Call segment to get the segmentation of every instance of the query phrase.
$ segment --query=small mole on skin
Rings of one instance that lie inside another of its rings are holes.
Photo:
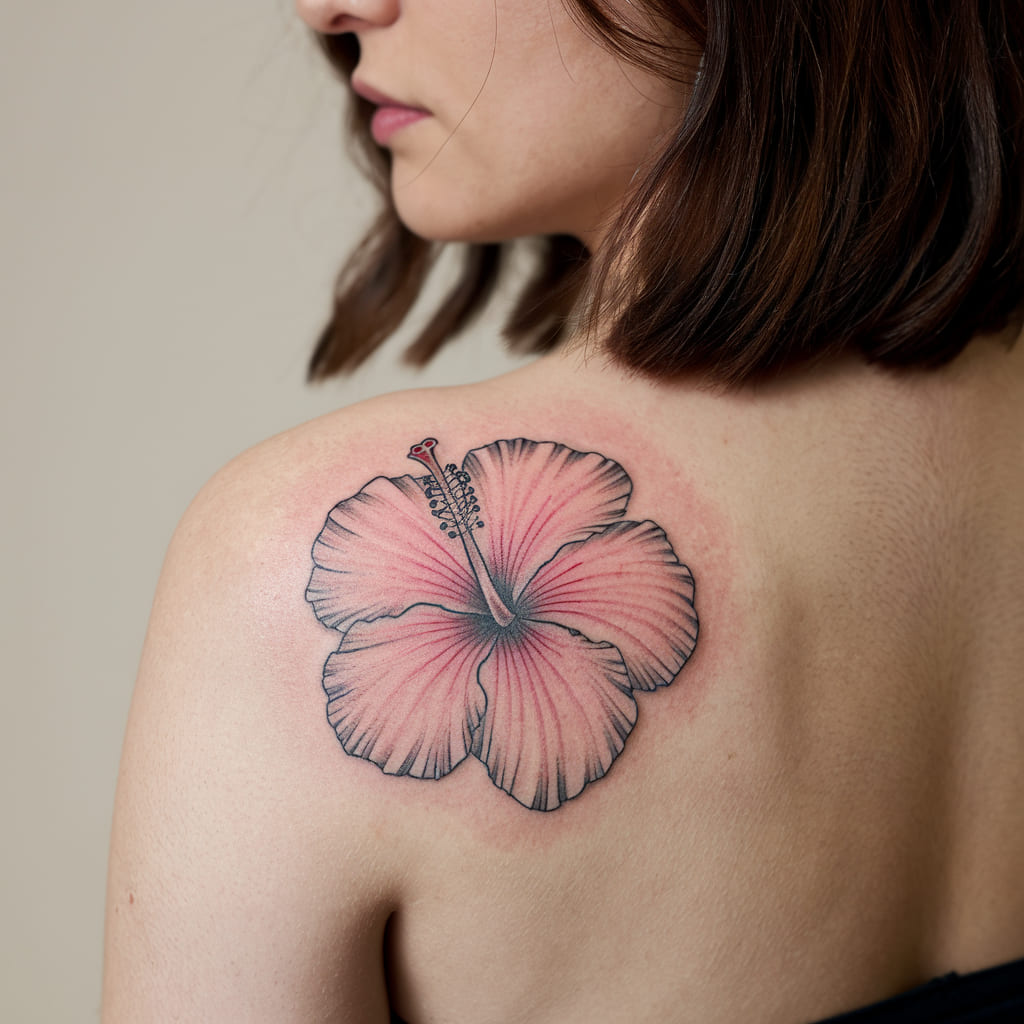
[[[128,894],[128,901],[129,905],[130,905],[134,904],[135,900],[134,894],[130,891]]]

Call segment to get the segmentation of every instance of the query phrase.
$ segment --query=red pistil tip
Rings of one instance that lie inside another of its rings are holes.
[[[412,446],[408,454],[409,458],[416,460],[429,467],[432,460],[432,450],[436,447],[437,443],[436,439],[432,438],[427,438],[418,444]]]

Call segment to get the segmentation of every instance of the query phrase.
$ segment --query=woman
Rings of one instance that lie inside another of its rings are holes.
[[[869,1011],[863,1019],[944,1019],[935,1005],[1019,1008],[1024,937],[1024,686],[1024,348],[1016,342],[1024,283],[1022,24],[1017,3],[911,5],[547,0],[299,0],[299,11],[351,78],[393,202],[340,279],[335,313],[313,360],[319,377],[354,365],[400,322],[428,269],[434,239],[471,242],[463,276],[411,353],[421,362],[474,313],[498,276],[502,241],[544,235],[538,272],[514,312],[511,333],[551,353],[515,373],[474,386],[387,396],[303,426],[244,455],[208,484],[178,528],[160,585],[126,739],[110,871],[104,1020],[417,1021],[811,1021],[870,1004],[954,971],[964,977]]]

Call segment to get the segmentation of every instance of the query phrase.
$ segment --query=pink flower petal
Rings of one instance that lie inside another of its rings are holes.
[[[378,476],[355,495],[333,507],[311,553],[315,564],[306,594],[321,622],[343,632],[355,621],[400,614],[418,602],[436,604],[457,612],[487,613],[476,582],[469,569],[460,540],[450,540],[432,516],[422,487],[410,475],[392,479]]]
[[[625,514],[633,484],[623,467],[594,452],[578,452],[552,441],[532,441],[521,438],[497,441],[468,453],[462,467],[471,477],[485,527],[475,535],[484,559],[498,581],[509,589],[512,600],[517,599],[526,581],[564,544],[582,540]]]
[[[698,626],[694,604],[694,580],[688,568],[680,564],[663,530],[653,522],[620,522],[580,543],[566,545],[530,580],[520,603],[520,613],[532,619],[550,621],[578,631],[592,639],[610,642],[619,649],[635,689],[648,690],[671,682],[695,648]]]
[[[480,668],[479,681],[488,698],[484,718],[474,742],[473,753],[484,762],[494,783],[530,809],[551,810],[577,795],[590,782],[603,776],[621,750],[636,720],[637,710],[622,661],[614,647],[596,643],[549,623],[522,622],[499,637],[492,652]]]
[[[384,618],[354,624],[325,666],[323,684],[328,697],[327,715],[347,753],[375,762],[385,773],[435,779],[445,775],[465,758],[485,708],[486,698],[477,681],[478,668],[493,646],[495,633],[487,628],[486,621],[420,604],[397,618]]]
[[[522,439],[501,440],[469,452],[462,467],[470,476],[486,527],[475,534],[482,553],[500,588],[508,588],[514,601],[534,572],[565,543],[581,540],[623,516],[631,491],[631,480],[619,464],[596,453],[582,453],[553,442],[538,442]]]

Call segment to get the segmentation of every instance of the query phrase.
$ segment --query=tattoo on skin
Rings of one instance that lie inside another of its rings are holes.
[[[440,780],[471,754],[483,762],[493,783],[529,809],[553,811],[607,773],[637,721],[637,693],[671,684],[695,648],[698,630],[692,573],[678,559],[664,531],[655,523],[624,520],[633,484],[621,465],[595,452],[581,452],[554,442],[499,440],[468,452],[460,467],[439,462],[437,440],[428,437],[408,452],[426,475],[376,478],[332,509],[312,549],[313,569],[306,595],[321,623],[341,634],[340,645],[323,667],[328,719],[346,753],[371,761],[388,774]]]

